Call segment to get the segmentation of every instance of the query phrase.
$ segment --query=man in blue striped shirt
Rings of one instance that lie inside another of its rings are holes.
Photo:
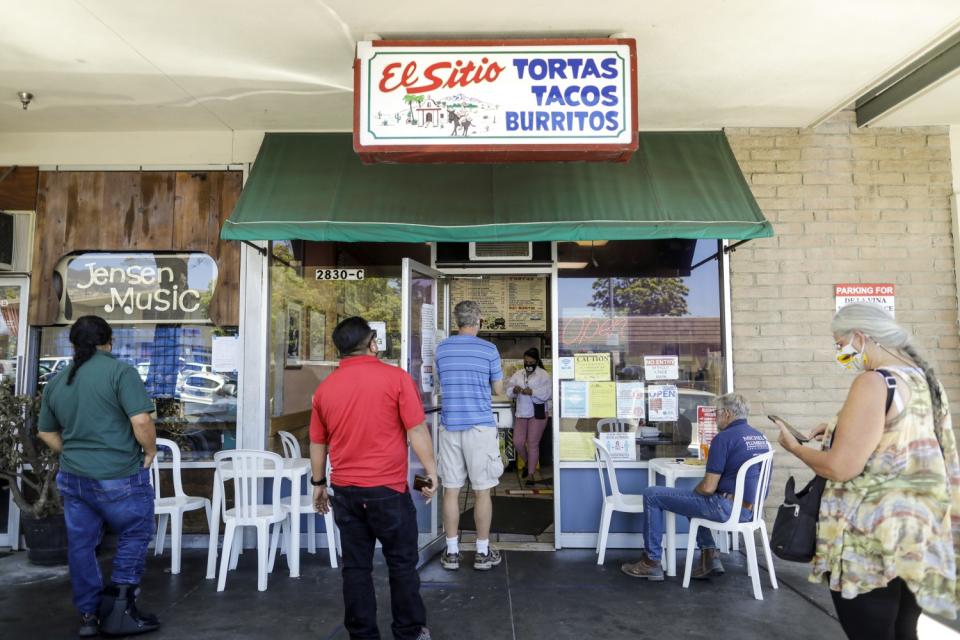
[[[436,349],[436,365],[442,391],[441,430],[439,442],[439,474],[444,488],[443,517],[447,548],[440,561],[444,569],[453,570],[459,569],[461,559],[458,541],[459,519],[459,491],[469,477],[475,496],[475,520],[477,531],[474,570],[488,570],[500,564],[502,559],[499,551],[490,547],[489,538],[492,515],[491,489],[498,485],[504,468],[500,453],[497,427],[491,404],[491,394],[503,395],[502,365],[497,348],[491,343],[476,336],[482,325],[480,306],[475,301],[462,301],[455,306],[454,313],[459,333],[444,340]]]

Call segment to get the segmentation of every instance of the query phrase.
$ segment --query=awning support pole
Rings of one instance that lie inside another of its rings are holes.
[[[691,266],[691,271],[711,261],[719,258],[720,253],[719,251]],[[724,246],[723,251],[726,255],[733,252],[741,245],[750,241],[750,239],[745,239],[725,247]]]
[[[266,248],[257,245],[251,242],[246,240],[242,240],[241,243],[245,244],[252,248],[258,252],[265,257],[268,255]]]

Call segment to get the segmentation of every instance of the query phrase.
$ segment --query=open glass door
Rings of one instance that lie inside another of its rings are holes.
[[[447,308],[447,286],[441,273],[405,257],[402,263],[402,298],[401,365],[413,378],[420,391],[436,455],[440,416],[439,391],[436,381],[434,356],[437,343],[445,337],[448,331]],[[442,548],[443,538],[438,516],[438,506],[442,497],[439,492],[429,504],[419,493],[413,493],[413,499],[416,507],[419,532],[420,565],[424,564]],[[409,480],[412,487],[413,474],[423,474],[423,467],[411,449],[409,453]]]
[[[0,384],[5,385],[19,393],[25,393],[25,369],[24,362],[27,340],[27,313],[28,280],[24,277],[0,278]],[[12,500],[10,491],[4,481],[0,481],[0,547],[7,546],[16,549],[19,536],[19,512]]]

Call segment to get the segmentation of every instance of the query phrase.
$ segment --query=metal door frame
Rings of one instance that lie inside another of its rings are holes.
[[[17,366],[15,389],[16,393],[24,393],[27,379],[26,371],[27,355],[29,340],[27,316],[29,302],[30,280],[28,276],[22,275],[0,275],[0,287],[7,286],[21,286],[21,296],[16,358]],[[12,492],[8,492],[9,507],[6,533],[0,533],[0,546],[8,546],[15,550],[19,549],[20,526],[19,528],[20,512],[12,497]]]

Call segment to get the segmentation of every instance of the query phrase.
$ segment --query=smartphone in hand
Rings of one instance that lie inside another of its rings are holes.
[[[786,421],[778,416],[774,415],[768,415],[768,419],[777,424],[781,424],[802,444],[810,441],[810,438],[800,432]]]

